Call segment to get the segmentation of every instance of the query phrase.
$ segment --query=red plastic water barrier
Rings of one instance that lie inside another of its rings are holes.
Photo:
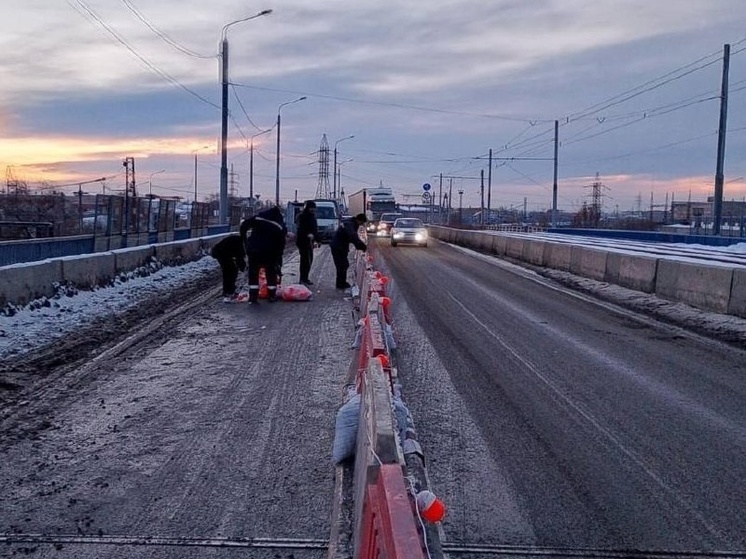
[[[362,536],[359,559],[425,559],[422,541],[416,525],[412,507],[405,484],[401,466],[394,464],[379,465],[377,480],[366,488],[365,503],[363,509]]]

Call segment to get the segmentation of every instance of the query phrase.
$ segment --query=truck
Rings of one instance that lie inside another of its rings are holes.
[[[382,214],[387,213],[396,212],[398,208],[395,197],[391,188],[382,186],[373,188],[365,188],[348,196],[348,213],[352,215],[356,215],[360,213],[364,213],[368,220],[367,229],[370,231],[376,231]]]

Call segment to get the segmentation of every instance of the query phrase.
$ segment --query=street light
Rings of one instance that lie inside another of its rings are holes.
[[[194,202],[197,202],[198,197],[198,193],[197,189],[198,185],[197,176],[197,153],[202,150],[210,147],[209,145],[205,145],[192,151],[194,155]]]
[[[150,174],[149,179],[149,197],[152,198],[152,177],[157,174],[165,172],[165,169],[161,169],[163,170],[160,170]]]
[[[462,213],[463,207],[462,201],[464,190],[459,188],[458,192],[459,196],[459,226],[461,227],[463,224],[463,211]]]
[[[335,176],[334,199],[337,200],[336,192],[339,188],[340,191],[340,196],[343,196],[341,184],[341,168],[345,163],[350,162],[354,160],[353,158],[350,158],[335,164]]]
[[[336,173],[337,167],[337,146],[340,142],[351,139],[355,137],[354,135],[350,135],[350,136],[337,140],[334,145],[334,167],[333,190],[333,199],[337,200],[337,177]]]
[[[220,57],[222,62],[221,67],[222,97],[221,142],[220,194],[220,220],[221,224],[227,223],[228,219],[228,181],[227,158],[228,114],[228,69],[229,65],[228,60],[229,53],[227,35],[227,31],[230,26],[262,16],[272,13],[272,9],[267,9],[248,17],[233,21],[223,26],[221,33],[221,42]]]
[[[292,101],[280,104],[278,107],[276,124],[277,130],[276,168],[276,189],[275,203],[279,208],[280,184],[280,143],[281,121],[280,111],[282,107],[291,104],[304,100],[308,97],[302,96]]]
[[[250,155],[249,178],[249,200],[253,211],[254,204],[253,181],[253,161],[254,145],[253,141],[255,137],[262,135],[271,131],[272,127],[254,134],[250,138]]]

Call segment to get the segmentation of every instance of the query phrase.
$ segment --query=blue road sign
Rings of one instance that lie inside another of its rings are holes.
[[[422,185],[424,191],[427,192],[431,189],[431,185],[428,183],[424,183],[423,186]]]

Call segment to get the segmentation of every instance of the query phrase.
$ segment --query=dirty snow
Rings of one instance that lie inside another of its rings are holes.
[[[153,261],[150,265],[119,276],[110,285],[90,291],[78,290],[70,285],[59,285],[55,297],[38,299],[23,307],[8,305],[0,311],[0,360],[34,351],[73,332],[77,329],[96,320],[134,308],[144,301],[160,294],[169,294],[183,286],[215,272],[219,269],[217,261],[210,257],[203,258],[182,265],[165,267],[159,261]]]

